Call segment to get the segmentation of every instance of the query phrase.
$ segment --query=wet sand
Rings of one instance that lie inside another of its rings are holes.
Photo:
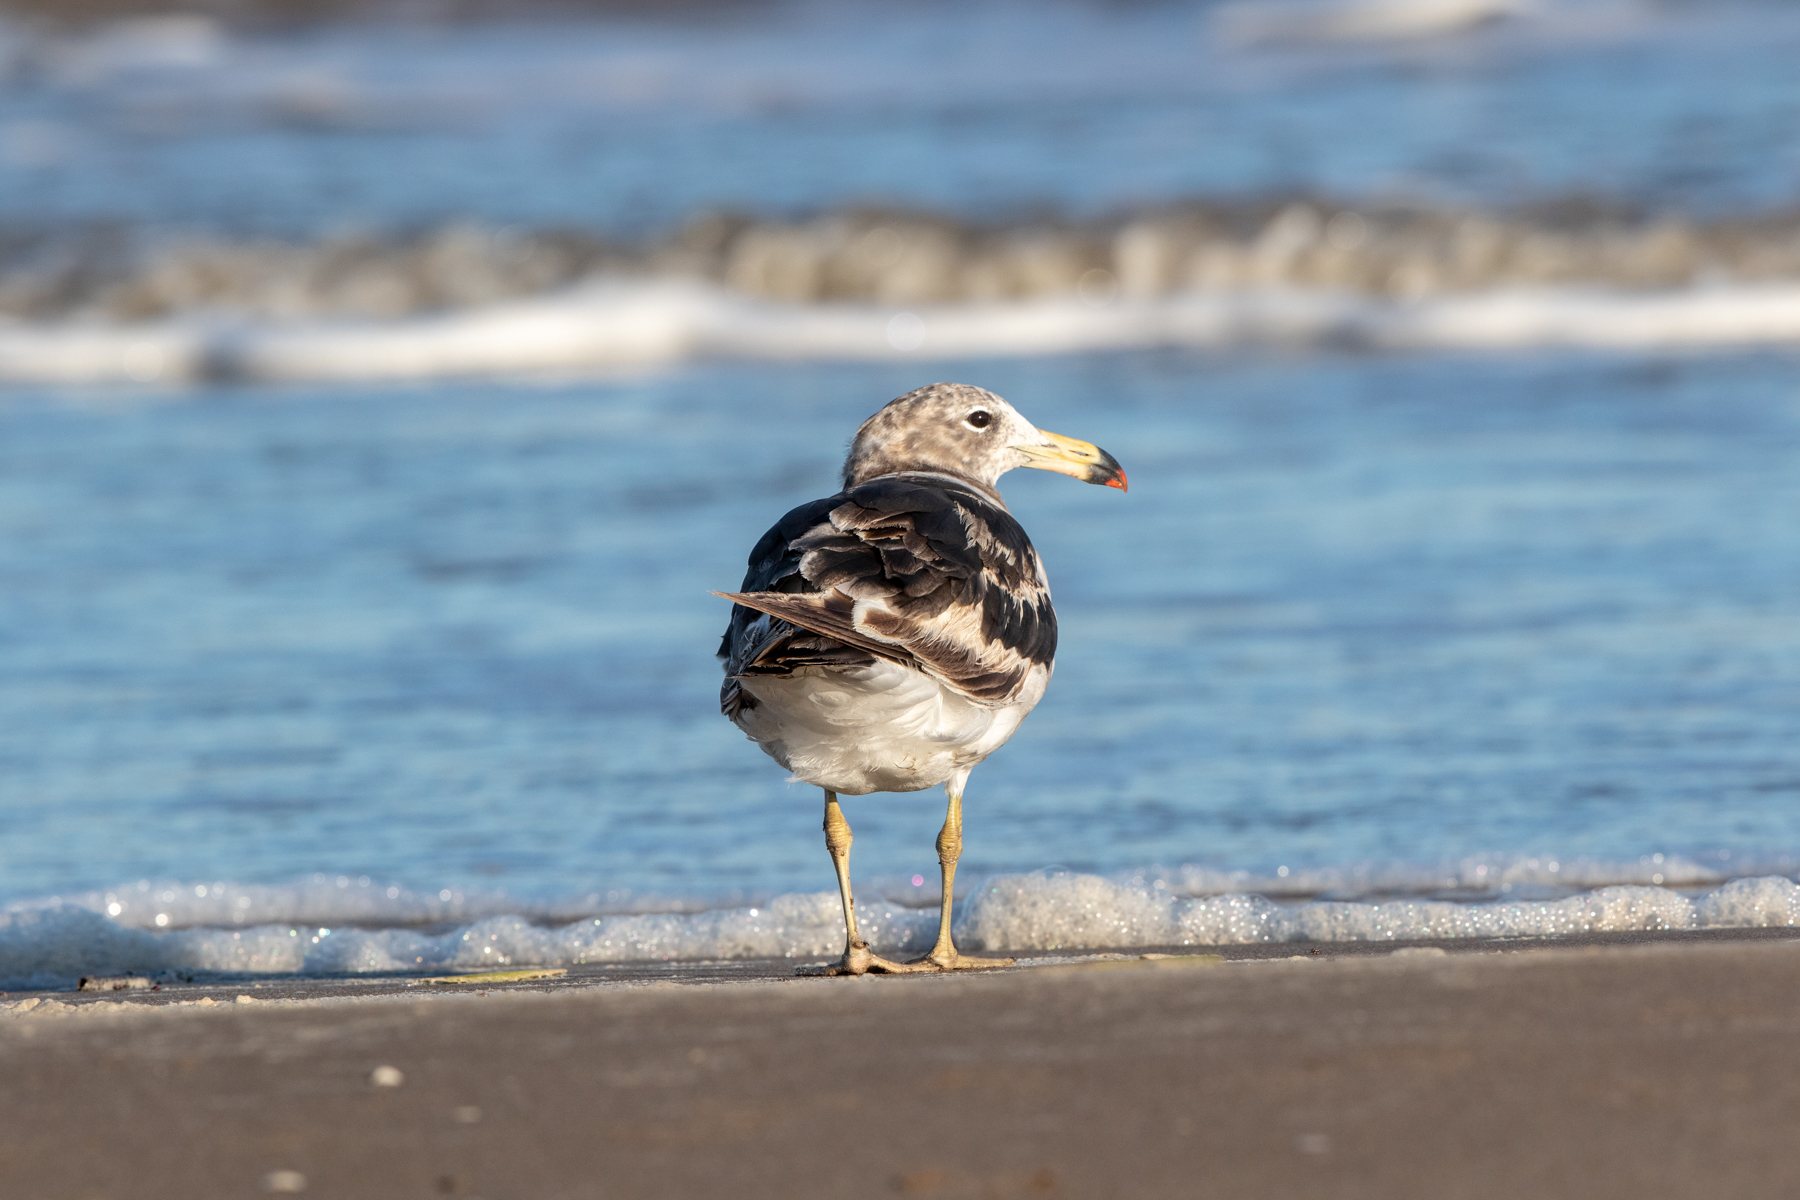
[[[913,1196],[1521,1197],[1790,1196],[1800,1193],[1800,939],[1754,935],[1615,939],[1578,945],[1515,947],[1297,948],[1213,956],[1055,960],[984,976],[842,980],[792,979],[787,962],[590,970],[554,982],[463,990],[393,980],[171,987],[153,995],[4,997],[0,1030],[0,1196],[12,1198],[304,1195],[340,1197]]]

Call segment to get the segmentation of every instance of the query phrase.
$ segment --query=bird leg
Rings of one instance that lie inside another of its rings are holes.
[[[893,962],[873,954],[858,929],[849,871],[849,854],[853,839],[852,830],[843,814],[836,794],[827,788],[825,795],[824,824],[825,839],[838,879],[846,929],[846,946],[840,962],[818,969],[805,969],[802,974],[843,975],[862,975],[870,972],[909,973],[933,968],[915,964]]]
[[[947,815],[936,842],[941,871],[942,891],[939,930],[933,949],[924,957],[906,965],[917,968],[947,970],[993,968],[1014,965],[1012,958],[980,958],[960,954],[952,940],[952,912],[955,874],[962,847],[962,791],[967,775],[965,770],[952,777],[946,786],[948,801]]]

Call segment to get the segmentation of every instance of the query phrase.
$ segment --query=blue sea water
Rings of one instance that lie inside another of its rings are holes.
[[[230,392],[139,397],[15,395],[0,414],[0,673],[9,897],[104,887],[140,877],[274,882],[317,869],[436,887],[705,893],[804,887],[822,880],[816,795],[782,775],[716,713],[716,640],[748,546],[785,508],[831,490],[846,438],[866,412],[915,381],[949,375],[995,386],[1040,424],[1098,440],[1128,465],[1129,496],[1022,471],[1005,490],[1048,561],[1065,635],[1050,699],[970,787],[969,864],[978,869],[1326,866],[1377,859],[1428,862],[1479,852],[1601,857],[1800,849],[1800,763],[1792,734],[1800,687],[1800,537],[1794,530],[1800,403],[1792,358],[1203,358],[1169,355],[959,363],[694,369],[632,382]],[[881,875],[931,874],[938,797],[855,800],[859,868]]]
[[[1190,198],[1294,192],[1507,204],[1578,195],[1640,207],[1719,212],[1789,205],[1800,188],[1800,13],[1783,0],[1664,3],[1659,0],[1550,0],[1511,7],[1517,17],[1432,37],[1336,37],[1308,11],[1470,8],[1441,0],[1115,4],[1074,1],[896,5],[792,2],[585,23],[327,26],[272,35],[232,33],[192,20],[45,39],[0,36],[0,218],[22,223],[105,221],[209,231],[378,230],[460,218],[629,232],[667,228],[707,209],[783,215],[854,203],[920,205],[962,216],[1080,213]]]
[[[970,784],[964,862],[976,938],[1017,946],[1800,922],[1800,618],[1800,364],[1793,353],[1284,353],[1267,348],[1032,357],[682,363],[633,375],[421,383],[8,389],[0,408],[0,982],[54,981],[96,966],[330,971],[518,959],[829,951],[835,918],[817,801],[718,716],[716,643],[749,546],[786,508],[832,490],[848,435],[885,399],[940,377],[993,387],[1041,426],[1099,442],[1131,472],[1128,496],[1026,471],[1002,486],[1049,568],[1064,638],[1048,699]],[[1692,12],[1501,32],[1494,41],[1262,50],[1257,69],[1207,42],[1218,72],[1191,78],[1168,23],[1216,40],[1212,11],[1063,8],[1035,35],[1065,49],[1094,33],[1061,117],[967,71],[950,95],[844,69],[776,88],[766,42],[627,26],[586,95],[577,54],[516,30],[483,49],[454,31],[326,32],[199,55],[198,66],[22,76],[42,125],[95,105],[107,118],[26,167],[15,109],[6,216],[309,229],[349,211],[386,226],[452,214],[494,220],[587,217],[603,228],[669,224],[718,203],[771,211],[869,196],[973,215],[1295,186],[1374,192],[1401,183],[1530,199],[1572,188],[1702,210],[1792,199],[1800,103],[1782,18],[1736,9],[1692,37]],[[849,801],[872,921],[904,941],[929,924],[941,797],[930,793]],[[386,123],[189,118],[193,100],[270,78],[333,81]],[[140,146],[145,187],[117,189],[123,88],[148,70],[168,128]],[[542,53],[557,87],[496,102],[470,61],[516,70]],[[681,126],[571,141],[562,122],[635,120],[641,107]],[[436,80],[416,106],[357,90],[399,45],[393,89]],[[756,77],[740,91],[676,86],[726,59]],[[977,48],[1019,27],[1003,6],[969,26]],[[1755,48],[1728,86],[1706,66],[1728,46]],[[1002,80],[1065,88],[1025,54]],[[1205,155],[1176,134],[1197,113],[1211,114]],[[845,44],[850,27],[818,16],[820,46]],[[1643,77],[1656,86],[1616,95],[1596,82]],[[888,14],[919,41],[942,23]],[[483,146],[522,156],[473,169]]]

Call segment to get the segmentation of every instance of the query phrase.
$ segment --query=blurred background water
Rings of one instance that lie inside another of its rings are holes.
[[[0,651],[0,979],[45,979],[99,960],[190,969],[374,969],[462,954],[362,940],[358,957],[150,947],[145,930],[305,923],[468,930],[514,916],[534,927],[630,910],[732,913],[766,933],[625,928],[605,955],[811,950],[831,924],[815,793],[792,784],[717,715],[716,639],[749,545],[785,508],[829,491],[854,426],[888,397],[941,377],[994,387],[1041,425],[1102,443],[1131,471],[1130,496],[1013,476],[1006,494],[1047,560],[1065,634],[1050,698],[971,784],[966,865],[980,878],[1050,869],[1200,897],[1556,903],[1597,888],[1687,886],[1800,872],[1799,595],[1800,307],[1800,14],[1779,3],[1349,0],[1331,5],[995,3],[428,15],[352,8],[300,24],[279,8],[52,20],[22,8],[0,23]],[[934,897],[938,796],[855,800],[856,871],[905,915]],[[1058,896],[1089,942],[1116,895]],[[1343,937],[1442,930],[1391,908]],[[1587,927],[1682,921],[1643,897]],[[515,957],[600,954],[493,932]],[[807,893],[805,915],[760,916],[785,892]],[[1796,919],[1788,893],[1738,922]]]

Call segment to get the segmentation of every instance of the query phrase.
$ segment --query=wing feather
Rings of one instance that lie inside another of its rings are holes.
[[[846,655],[889,659],[928,673],[973,699],[1000,704],[1016,696],[1035,667],[1051,665],[1056,643],[1055,617],[1041,567],[1027,536],[1001,505],[974,489],[941,477],[897,475],[882,478],[792,511],[757,543],[740,593],[723,594],[736,605],[721,650],[727,669],[726,704],[732,704],[733,677],[816,664],[822,641]]]

